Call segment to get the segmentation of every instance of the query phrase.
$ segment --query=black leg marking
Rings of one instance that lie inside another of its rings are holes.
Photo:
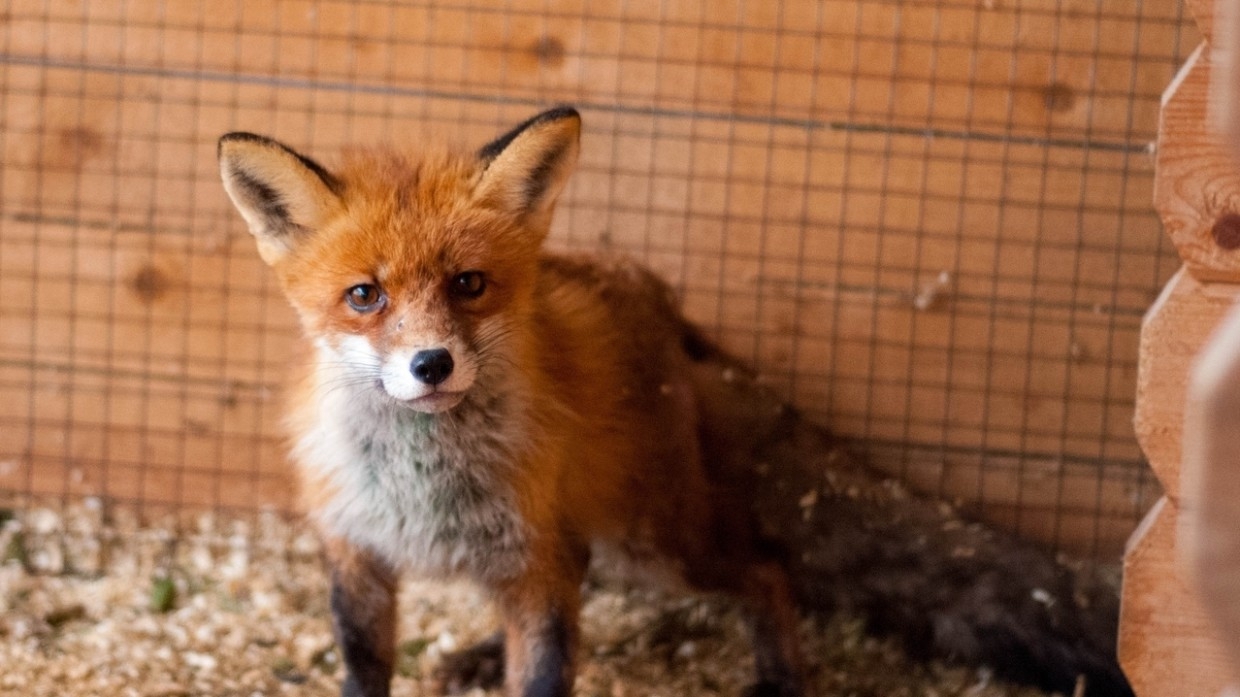
[[[802,697],[804,692],[798,685],[764,680],[756,683],[746,688],[742,694],[743,697]]]
[[[755,542],[753,557],[717,557],[701,559],[689,570],[688,580],[699,588],[726,592],[735,596],[744,603],[744,618],[754,652],[756,673],[756,682],[744,692],[745,697],[802,697],[806,692],[801,672],[796,632],[796,614],[786,574],[779,551]]]
[[[437,690],[445,694],[458,694],[477,688],[487,690],[497,688],[503,684],[505,655],[503,633],[497,633],[466,649],[444,655],[439,666],[434,670],[434,677]]]
[[[522,693],[524,697],[571,697],[573,674],[572,657],[575,629],[568,624],[560,614],[556,613],[551,615],[542,629],[532,643],[530,655],[531,664],[528,669],[526,682]]]
[[[754,697],[769,695],[773,697],[799,697],[803,693],[799,671],[793,664],[789,654],[796,649],[788,647],[788,634],[794,630],[780,622],[777,616],[780,608],[747,608],[744,615],[754,652],[757,682],[745,693]]]
[[[330,601],[333,618],[333,626],[346,669],[346,676],[342,686],[341,697],[388,697],[390,693],[390,683],[393,667],[390,661],[380,654],[375,635],[376,628],[373,622],[365,621],[372,618],[375,608],[362,607],[358,598],[352,597],[338,578],[337,574],[333,573]]]

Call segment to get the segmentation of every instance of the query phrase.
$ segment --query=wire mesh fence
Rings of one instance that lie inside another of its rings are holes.
[[[957,501],[984,519],[1069,551],[1110,557],[1157,494],[1130,428],[1140,318],[1178,262],[1149,204],[1159,95],[1197,39],[1178,3],[1134,0],[842,0],[715,3],[674,0],[510,0],[500,3],[291,0],[257,3],[6,0],[0,17],[0,501],[17,510],[90,501],[153,516],[204,510],[244,514],[291,507],[294,487],[281,455],[279,385],[295,354],[296,324],[217,181],[214,140],[230,129],[270,134],[326,161],[348,144],[386,142],[411,149],[431,139],[477,145],[546,104],[574,102],[585,116],[582,162],[557,215],[554,248],[626,254],[644,260],[677,287],[687,314],[807,414],[840,433],[875,464],[923,491]]]

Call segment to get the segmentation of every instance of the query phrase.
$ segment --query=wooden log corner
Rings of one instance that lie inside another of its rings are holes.
[[[1223,138],[1212,125],[1209,112],[1213,49],[1202,43],[1190,57],[1164,93],[1155,166],[1154,203],[1165,229],[1191,273],[1203,280],[1240,282],[1240,175]]]

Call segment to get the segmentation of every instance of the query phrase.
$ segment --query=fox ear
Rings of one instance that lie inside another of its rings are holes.
[[[548,227],[554,205],[575,166],[578,154],[581,122],[579,113],[571,107],[560,107],[542,113],[528,120],[481,149],[478,154],[485,167],[478,186],[479,195],[489,202],[524,218],[533,226],[544,230]]]
[[[249,133],[233,132],[221,137],[217,146],[221,177],[226,191],[256,239],[261,257],[269,264],[274,264],[286,255],[300,239],[329,220],[342,209],[338,181],[317,163],[274,140]]]

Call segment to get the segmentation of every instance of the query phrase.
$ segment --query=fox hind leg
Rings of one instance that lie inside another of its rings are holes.
[[[786,573],[782,565],[767,561],[750,567],[744,593],[746,625],[754,651],[757,681],[745,693],[745,697],[803,697],[806,693],[804,686],[796,634],[796,614]]]
[[[797,638],[797,615],[786,570],[776,554],[756,550],[753,556],[735,557],[717,557],[694,564],[688,569],[687,580],[700,590],[726,593],[741,600],[746,628],[754,650],[756,681],[742,694],[746,697],[804,697],[808,694],[804,683]]]

